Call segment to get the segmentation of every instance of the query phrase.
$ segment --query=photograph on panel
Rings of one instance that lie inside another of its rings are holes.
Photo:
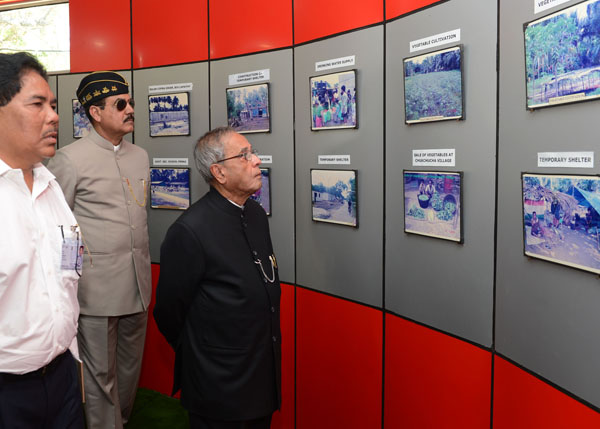
[[[190,206],[190,170],[187,168],[164,168],[150,167],[151,193],[151,208],[160,209],[185,210]]]
[[[522,174],[524,245],[526,255],[600,274],[600,178],[595,176],[554,175]]]
[[[409,58],[403,59],[404,78],[405,120],[407,124],[448,120],[464,119],[464,111],[463,80],[462,73],[462,45],[445,49]]]
[[[356,108],[357,104],[356,81],[356,70],[335,73],[312,77],[310,79],[311,94],[312,130],[351,128],[357,128],[357,115]]]
[[[462,172],[408,171],[404,170],[404,232],[422,235],[463,243],[462,224],[462,189],[463,179]]]
[[[267,216],[271,216],[271,203],[270,180],[270,168],[260,168],[262,185],[260,189],[250,196],[250,198],[259,203],[266,212]]]
[[[190,136],[189,94],[186,92],[168,94],[152,95],[148,95],[150,137],[171,136]]]
[[[358,226],[357,219],[358,208],[357,203],[357,190],[356,186],[357,174],[357,170],[325,170],[311,169],[311,191],[312,219],[316,221],[334,223],[356,227]]]
[[[532,109],[589,100],[600,97],[600,52],[598,48],[600,44],[600,0],[587,0],[524,25],[526,76],[527,108]]]
[[[269,83],[259,84],[226,89],[227,107],[227,115],[228,125],[240,134],[249,133],[270,132]]]
[[[77,99],[73,99],[72,102],[73,124],[73,138],[80,138],[84,137],[88,135],[90,131],[92,126],[89,120],[81,103]]]

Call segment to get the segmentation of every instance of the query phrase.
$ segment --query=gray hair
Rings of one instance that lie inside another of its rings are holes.
[[[228,137],[236,131],[229,127],[218,127],[204,134],[197,142],[194,149],[194,158],[196,166],[206,183],[210,183],[214,178],[210,170],[211,165],[224,158],[225,148],[225,143]]]

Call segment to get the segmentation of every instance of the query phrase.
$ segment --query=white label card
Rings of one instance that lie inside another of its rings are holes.
[[[318,158],[318,164],[322,165],[323,164],[343,164],[348,165],[352,162],[351,161],[350,155],[319,155]]]
[[[258,156],[261,161],[262,164],[272,164],[273,160],[271,155],[260,155]]]
[[[534,0],[534,14],[537,14],[541,12],[564,3],[568,2],[570,0]]]
[[[424,150],[412,150],[413,158],[413,166],[440,166],[455,167],[455,149],[426,149]]]
[[[546,152],[544,153],[538,153],[538,167],[560,167],[583,168],[594,168],[594,152]]]
[[[188,92],[193,90],[193,83],[173,83],[175,84],[152,85],[148,87],[148,93],[151,94],[161,93],[178,92]]]
[[[461,36],[461,29],[456,29],[448,32],[438,34],[417,40],[409,42],[409,47],[411,53],[447,44],[460,42]]]
[[[247,83],[266,81],[270,80],[270,69],[262,69],[264,70],[259,70],[229,75],[229,86]]]
[[[156,166],[188,166],[189,164],[189,159],[187,158],[153,158],[153,165]]]
[[[351,55],[353,56],[349,56],[332,59],[327,60],[318,62],[315,63],[315,71],[322,71],[337,68],[350,66],[354,66],[356,63],[356,55]]]

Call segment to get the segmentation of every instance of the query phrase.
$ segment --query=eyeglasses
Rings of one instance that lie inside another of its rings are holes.
[[[118,111],[123,111],[126,107],[128,103],[132,108],[134,108],[135,104],[134,98],[130,98],[127,102],[125,99],[120,98],[115,101],[114,105]],[[106,107],[104,99],[100,102],[103,104],[93,104],[93,106],[95,106],[103,110]]]
[[[247,161],[251,161],[253,155],[258,157],[258,150],[254,149],[250,151],[246,151],[234,156],[219,160],[215,161],[215,163],[218,163],[237,158],[243,158]]]
[[[130,98],[127,102],[125,99],[119,98],[114,104],[118,111],[123,111],[126,107],[128,103],[133,109],[135,106],[135,102],[133,98]]]

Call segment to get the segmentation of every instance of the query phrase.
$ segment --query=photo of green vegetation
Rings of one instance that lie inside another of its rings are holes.
[[[406,123],[415,123],[419,122],[458,119],[463,117],[462,73],[461,68],[461,46],[454,47],[410,58],[404,60],[405,107]]]
[[[600,97],[600,0],[588,0],[532,22],[525,26],[525,48],[527,91],[527,105],[530,109],[591,99]]]

